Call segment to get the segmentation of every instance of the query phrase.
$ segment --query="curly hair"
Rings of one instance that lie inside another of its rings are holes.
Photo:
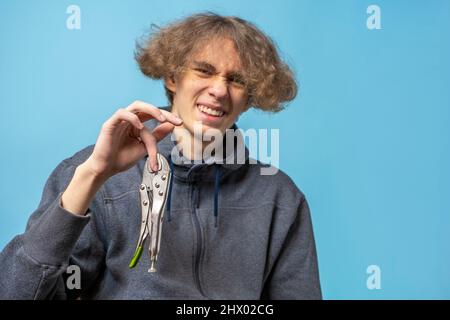
[[[234,43],[240,58],[246,87],[249,97],[249,105],[265,111],[278,112],[284,108],[284,103],[293,100],[297,93],[297,85],[293,73],[287,64],[280,59],[274,42],[253,24],[238,17],[232,16],[221,16],[211,12],[193,15],[181,20],[176,21],[162,28],[152,25],[154,30],[142,42],[137,41],[136,45],[135,58],[142,72],[147,76],[153,79],[173,79],[180,75],[192,56],[201,45],[216,38],[221,37],[231,39]],[[166,94],[171,105],[173,102],[173,93],[165,86]]]

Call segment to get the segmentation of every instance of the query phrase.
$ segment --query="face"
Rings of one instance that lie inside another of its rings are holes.
[[[183,119],[183,125],[192,135],[194,130],[194,124],[200,121],[204,133],[207,129],[217,129],[224,133],[226,129],[231,127],[241,113],[248,109],[248,94],[241,73],[241,63],[233,42],[228,39],[220,39],[210,42],[195,53],[187,64],[186,71],[173,81],[166,80],[166,85],[174,94],[172,111]]]

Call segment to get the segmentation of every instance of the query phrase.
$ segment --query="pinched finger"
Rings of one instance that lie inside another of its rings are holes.
[[[141,139],[143,142],[146,148],[150,164],[150,168],[148,168],[149,170],[156,171],[158,170],[157,151],[157,139],[150,132],[148,128],[144,128],[144,130],[141,130],[140,135]]]

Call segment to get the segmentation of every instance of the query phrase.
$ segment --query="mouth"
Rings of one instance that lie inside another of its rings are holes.
[[[208,116],[218,118],[222,118],[225,114],[226,113],[222,110],[219,110],[213,109],[207,106],[201,104],[197,104],[197,110],[198,108],[200,112]]]

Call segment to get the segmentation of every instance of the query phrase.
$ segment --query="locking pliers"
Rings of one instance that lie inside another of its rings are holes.
[[[149,159],[146,160],[143,172],[142,182],[139,188],[141,204],[141,225],[139,237],[136,249],[133,257],[129,265],[129,269],[135,267],[142,253],[145,240],[149,235],[149,251],[151,266],[148,272],[156,272],[155,263],[156,263],[160,247],[161,235],[163,219],[168,195],[169,182],[172,175],[168,161],[165,157],[158,153],[157,155],[158,165],[158,171],[149,171]]]

